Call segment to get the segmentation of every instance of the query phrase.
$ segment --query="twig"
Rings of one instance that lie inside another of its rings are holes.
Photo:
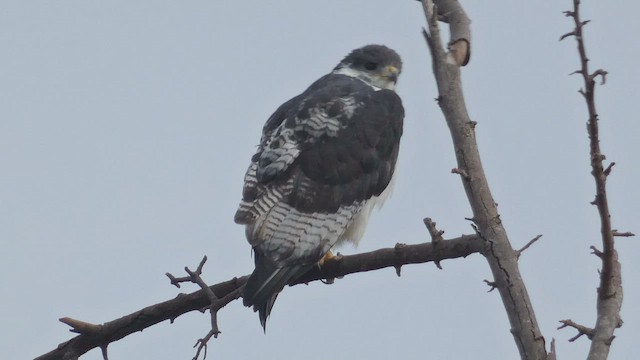
[[[427,217],[423,219],[423,221],[429,232],[433,243],[437,243],[443,240],[442,234],[446,233],[442,230],[438,230],[436,226],[436,222],[432,221],[432,219]]]
[[[597,76],[601,76],[601,80],[600,85],[605,85],[606,83],[606,77],[608,74],[608,72],[602,69],[596,69],[589,77],[590,81],[594,81]]]
[[[578,334],[568,340],[572,342],[576,340],[585,334],[589,339],[592,339],[594,335],[594,329],[592,329],[582,325],[576,323],[571,320],[567,319],[558,321],[563,324],[557,328],[559,330],[567,327],[571,327],[577,330]]]
[[[604,174],[607,176],[609,176],[611,172],[613,167],[615,164],[615,162],[611,162],[604,171]]]
[[[603,252],[598,249],[594,246],[593,245],[589,247],[592,251],[591,253],[602,259],[604,254],[603,253]]]
[[[524,251],[528,249],[528,248],[542,237],[542,234],[539,234],[522,247],[521,249],[517,250],[517,257],[519,258]]]
[[[219,309],[223,307],[226,303],[222,304],[211,288],[205,283],[201,276],[204,265],[208,258],[205,255],[194,272],[187,267],[183,268],[190,277],[177,278],[170,273],[166,273],[173,285],[179,287],[179,283],[186,282],[191,282],[196,284],[200,287],[207,297],[209,301],[209,305],[201,309],[202,312],[209,310],[211,323],[211,328],[205,337],[198,339],[194,347],[194,349],[197,345],[197,350],[193,360],[197,360],[202,350],[204,349],[203,360],[206,359],[208,342],[212,337],[216,339],[221,332],[219,329],[217,318],[217,313]],[[237,291],[239,297],[239,290],[235,290]]]
[[[442,234],[444,234],[444,230],[438,230],[436,227],[436,223],[432,221],[432,219],[427,217],[423,219],[423,221],[429,232],[431,237],[434,247],[437,253],[437,246],[439,242],[443,240]],[[438,269],[443,270],[439,260],[435,260],[434,263]]]
[[[190,276],[183,277],[179,277],[179,278],[174,276],[170,273],[167,272],[165,275],[170,279],[171,284],[179,288],[180,288],[180,283],[187,282],[194,283],[193,279],[194,279],[190,272],[192,272],[186,267],[185,266],[185,270],[189,275]],[[199,264],[195,272],[198,276],[202,274],[202,271],[203,267],[207,260],[208,259],[205,255]]]
[[[491,292],[497,288],[498,288],[498,286],[496,282],[491,281],[484,279],[486,280],[482,280],[491,288],[486,292]]]
[[[619,232],[617,229],[613,229],[612,231],[612,235],[615,237],[631,237],[635,236],[635,234],[631,232]]]

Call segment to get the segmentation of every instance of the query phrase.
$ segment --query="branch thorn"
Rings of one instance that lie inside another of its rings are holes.
[[[103,358],[103,360],[108,360],[107,345],[102,345],[104,346],[100,346],[101,351]]]
[[[397,276],[400,277],[401,277],[401,265],[396,265],[398,266],[394,266],[396,273]]]

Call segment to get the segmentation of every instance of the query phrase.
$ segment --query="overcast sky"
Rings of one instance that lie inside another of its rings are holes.
[[[251,272],[254,266],[243,228],[232,221],[241,193],[243,175],[260,136],[261,126],[275,108],[332,69],[350,50],[374,42],[394,47],[405,61],[398,89],[407,109],[394,196],[373,216],[359,249],[342,249],[344,254],[430,240],[421,218],[431,216],[450,238],[472,231],[464,217],[472,215],[458,176],[449,172],[455,165],[450,136],[437,103],[429,55],[420,31],[424,21],[420,4],[414,1],[94,1],[3,1],[0,22],[0,276],[2,291],[0,348],[5,359],[28,359],[49,351],[74,335],[57,318],[68,316],[94,323],[109,321],[196,287],[177,289],[169,285],[164,272],[179,274],[185,265],[195,267],[203,255],[210,257],[203,276],[211,284]],[[561,13],[572,5],[570,1],[463,1],[473,22],[472,58],[463,75],[466,103],[475,122],[484,167],[514,248],[519,248],[539,233],[544,237],[521,256],[520,267],[547,342],[556,337],[559,359],[584,359],[589,343],[585,338],[569,344],[573,330],[556,330],[559,320],[568,318],[593,327],[599,263],[588,247],[599,244],[599,226],[589,165],[585,107],[579,94],[580,78],[566,76],[579,66],[574,39],[557,42],[573,23]],[[517,352],[498,292],[488,293],[483,280],[492,278],[485,260],[476,254],[466,259],[443,261],[443,271],[430,264],[406,266],[398,279],[393,268],[345,277],[329,287],[320,283],[284,289],[276,304],[264,335],[256,315],[236,301],[219,313],[222,334],[209,348],[210,359],[517,359]],[[608,183],[614,228],[639,233],[640,206],[637,101],[639,92],[638,2],[603,2],[588,0],[583,3],[584,18],[593,20],[585,30],[591,67],[609,70],[607,85],[596,89],[603,151],[616,165]],[[192,359],[194,342],[209,330],[209,317],[196,312],[132,335],[109,346],[110,359]],[[623,327],[617,331],[610,359],[640,359],[640,268],[638,239],[617,239],[624,280]],[[82,359],[102,359],[95,349]]]

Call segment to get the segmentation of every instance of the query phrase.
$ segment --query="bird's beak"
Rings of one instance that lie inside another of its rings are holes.
[[[400,71],[396,67],[392,65],[388,65],[383,69],[382,74],[383,77],[388,79],[394,82],[395,83],[397,82]]]

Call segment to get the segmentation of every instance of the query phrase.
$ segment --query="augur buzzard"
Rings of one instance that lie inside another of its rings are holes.
[[[404,111],[401,100],[394,90],[403,63],[395,51],[382,45],[369,45],[352,51],[328,74],[315,81],[308,89],[281,105],[266,122],[258,148],[245,175],[242,200],[235,216],[235,223],[246,225],[246,235],[255,255],[255,268],[246,285],[243,296],[244,306],[252,306],[258,313],[263,328],[278,294],[288,284],[315,266],[334,246],[346,241],[357,243],[362,236],[373,205],[382,201],[390,189],[402,134]]]

